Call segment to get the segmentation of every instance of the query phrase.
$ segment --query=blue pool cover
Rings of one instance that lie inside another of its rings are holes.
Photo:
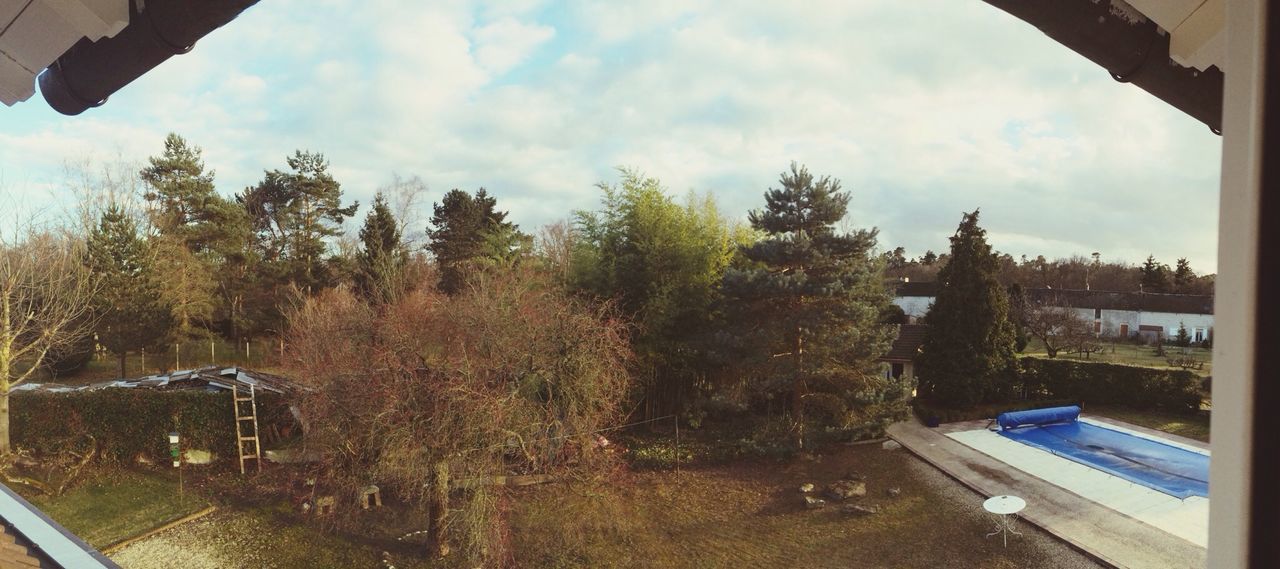
[[[1083,422],[1074,421],[1001,429],[1000,435],[1133,482],[1182,499],[1192,496],[1208,497],[1209,456],[1152,440]]]

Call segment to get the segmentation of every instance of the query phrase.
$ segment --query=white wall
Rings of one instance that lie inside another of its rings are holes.
[[[934,297],[914,296],[902,296],[893,298],[893,303],[901,308],[907,316],[915,318],[921,318],[928,312],[929,308],[934,301]]]

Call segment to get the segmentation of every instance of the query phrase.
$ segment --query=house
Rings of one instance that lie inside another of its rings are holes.
[[[119,569],[119,566],[79,538],[68,531],[7,487],[0,485],[0,567],[56,569]]]
[[[877,360],[888,364],[886,375],[893,378],[915,378],[914,371],[915,359],[918,354],[923,343],[927,326],[919,324],[903,324],[889,352]]]
[[[1214,297],[1210,295],[1198,295],[1041,288],[1025,290],[1028,300],[1035,305],[1073,308],[1084,321],[1092,323],[1095,333],[1104,336],[1124,338],[1143,336],[1151,340],[1176,336],[1180,327],[1185,327],[1192,341],[1200,342],[1210,338],[1214,324]],[[937,283],[903,282],[898,285],[893,303],[901,308],[910,322],[925,316],[936,297]]]

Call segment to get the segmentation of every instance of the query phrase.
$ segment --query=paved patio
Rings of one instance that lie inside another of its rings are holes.
[[[1023,519],[1053,534],[1104,563],[1120,568],[1203,568],[1206,562],[1206,548],[1191,541],[1099,503],[1033,474],[1011,466],[952,438],[948,434],[978,431],[986,427],[986,421],[949,424],[937,429],[930,429],[915,421],[897,423],[889,428],[889,436],[918,456],[984,496],[1010,494],[1023,497],[1028,504],[1022,515]],[[975,499],[974,508],[980,507],[981,500]]]

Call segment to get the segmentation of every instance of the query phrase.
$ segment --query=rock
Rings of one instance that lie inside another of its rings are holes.
[[[846,504],[841,507],[841,512],[846,514],[860,516],[864,516],[876,514],[879,512],[879,508],[872,505],[850,504]]]
[[[815,485],[811,483],[803,483],[799,488],[800,493],[810,493],[814,491]]]
[[[866,496],[866,482],[850,480],[841,480],[829,486],[826,491],[826,496],[834,500],[842,501],[852,497]]]
[[[865,476],[855,471],[848,471],[840,480],[859,481],[864,481],[866,480]]]
[[[882,443],[882,449],[887,450],[897,450],[903,447],[899,443],[893,440],[887,440]]]
[[[825,501],[819,498],[815,498],[811,496],[806,495],[804,498],[804,504],[807,509],[816,509],[824,507],[827,503]]]
[[[890,497],[899,497],[901,494],[901,489],[895,487],[893,488],[888,488],[886,492]]]

